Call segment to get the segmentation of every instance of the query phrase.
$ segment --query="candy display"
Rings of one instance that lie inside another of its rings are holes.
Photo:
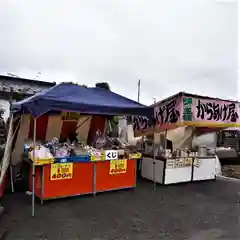
[[[140,158],[142,154],[136,154],[137,152],[127,143],[119,138],[111,137],[107,136],[103,134],[98,130],[96,134],[95,138],[91,146],[87,145],[82,142],[73,141],[71,144],[70,141],[60,142],[56,137],[49,141],[43,142],[37,142],[35,145],[35,159],[39,165],[41,162],[45,164],[56,162],[67,162],[96,161],[105,160],[106,150],[116,150],[117,152],[118,158],[123,158],[130,154],[136,158]],[[29,141],[24,144],[24,150],[29,153],[29,157],[33,162],[34,156],[34,149],[33,142]]]

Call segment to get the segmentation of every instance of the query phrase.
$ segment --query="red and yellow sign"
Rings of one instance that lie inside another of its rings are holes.
[[[110,175],[119,174],[126,173],[127,169],[127,160],[125,159],[121,159],[123,160],[110,160],[110,168],[109,173]]]
[[[51,164],[51,169],[50,178],[51,182],[53,180],[60,180],[71,179],[73,175],[73,163],[59,163],[55,164]]]

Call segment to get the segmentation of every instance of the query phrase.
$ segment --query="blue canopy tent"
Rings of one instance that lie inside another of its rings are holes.
[[[33,96],[12,104],[11,109],[14,112],[26,112],[30,113],[34,117],[38,116],[49,111],[62,111],[79,112],[88,114],[103,115],[108,115],[125,116],[130,115],[147,116],[151,117],[152,113],[153,113],[152,108],[145,106],[134,101],[107,90],[99,88],[85,88],[75,84],[69,83],[62,83],[47,90],[41,92]]]
[[[99,88],[85,88],[75,84],[69,83],[62,83],[51,88],[41,92],[33,96],[12,104],[11,109],[12,112],[21,113],[30,113],[34,119],[34,141],[33,145],[36,146],[36,121],[37,117],[45,113],[50,112],[60,111],[77,112],[94,115],[103,115],[128,116],[132,115],[152,117],[153,115],[153,108],[145,106],[134,101],[107,90]],[[32,216],[35,216],[35,188],[33,187],[32,190]],[[35,186],[35,165],[33,160],[32,175],[32,185]],[[35,161],[35,151],[33,151],[33,158]]]

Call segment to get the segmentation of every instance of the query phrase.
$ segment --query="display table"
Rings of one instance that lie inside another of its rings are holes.
[[[136,187],[136,160],[132,159],[128,160],[122,159],[113,161],[104,160],[91,162],[75,162],[48,164],[40,165],[35,167],[35,195],[43,201],[44,200],[89,194],[95,194],[99,192],[102,192]],[[32,176],[30,171],[29,179],[30,181],[29,187],[32,191]],[[28,161],[31,166],[32,166],[32,162]],[[117,167],[121,165],[123,167]]]
[[[216,179],[216,167],[217,161],[216,157],[198,157],[197,161],[199,161],[199,163],[196,167],[196,163],[193,167],[193,181],[210,180]]]
[[[35,171],[35,195],[42,200],[67,197],[70,196],[75,196],[80,195],[89,194],[93,192],[93,163],[66,163],[58,165],[67,165],[72,164],[72,177],[69,179],[64,179],[60,178],[60,179],[53,180],[51,175],[52,169],[51,169],[53,164],[49,164],[38,166],[36,166]],[[32,176],[30,171],[29,181],[30,179],[30,185],[29,187],[32,191]]]
[[[216,178],[216,157],[212,156],[213,157],[209,157],[197,157],[175,158],[168,158],[170,159],[158,158],[156,159],[155,164],[152,157],[143,157],[142,159],[141,176],[146,179],[165,185],[170,184],[187,182],[205,180],[212,180]]]

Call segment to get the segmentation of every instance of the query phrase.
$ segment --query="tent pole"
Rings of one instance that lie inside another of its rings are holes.
[[[154,125],[153,132],[153,180],[154,185],[153,187],[155,192],[156,190],[156,176],[155,178],[156,172],[156,155],[155,146],[156,148],[155,139],[155,129],[156,129]]]
[[[167,162],[168,161],[167,156],[167,151],[166,151],[168,146],[167,145],[167,130],[165,130],[164,137],[164,156],[165,160],[163,161],[167,161],[165,162],[164,172],[165,170],[166,171]],[[162,179],[164,179],[163,182],[163,186],[165,183],[165,177]],[[163,173],[165,174],[167,172]]]
[[[167,130],[165,130],[164,137],[164,157],[166,158],[167,142]]]
[[[36,143],[36,127],[37,123],[36,125],[37,118],[34,118],[34,124],[33,141],[33,157],[32,174],[32,217],[36,216],[35,215],[35,162],[36,158],[35,160]]]

